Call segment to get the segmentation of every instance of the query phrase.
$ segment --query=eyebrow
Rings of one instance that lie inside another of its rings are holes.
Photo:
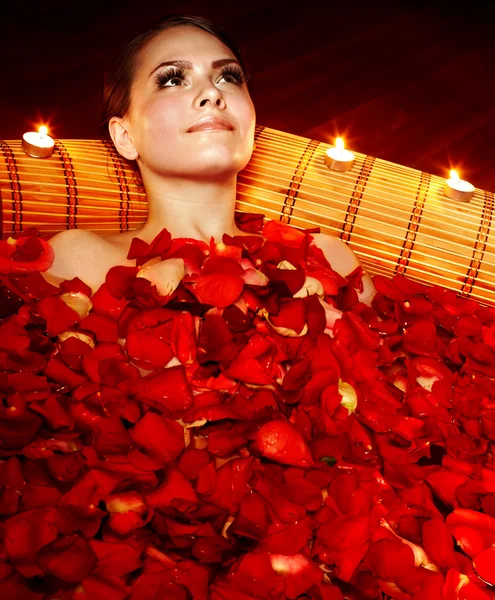
[[[167,66],[174,66],[188,70],[192,69],[192,63],[188,61],[184,60],[173,60],[160,63],[159,65],[150,72],[149,77],[155,72],[162,67]],[[219,59],[211,63],[212,68],[217,69],[227,64],[234,63],[239,65],[238,61],[232,58],[226,58],[222,59]]]

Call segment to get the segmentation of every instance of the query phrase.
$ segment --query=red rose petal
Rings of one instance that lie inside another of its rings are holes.
[[[232,359],[237,352],[233,343],[234,336],[223,317],[219,315],[212,315],[204,318],[200,330],[198,341],[198,346],[200,354],[200,358],[205,361],[222,361]]]
[[[456,566],[453,539],[449,530],[443,519],[437,518],[424,522],[422,531],[423,535],[423,545],[427,554],[436,565],[443,568],[452,568]]]
[[[254,539],[260,539],[264,537],[266,533],[267,523],[267,510],[265,504],[259,495],[255,493],[251,493],[246,495],[241,501],[236,517],[228,529],[228,535],[234,534]]]
[[[62,600],[188,598],[295,598],[304,594],[320,600],[343,597],[330,580],[357,597],[389,596],[399,599],[489,599],[495,541],[495,483],[490,448],[494,441],[495,311],[442,288],[413,282],[402,276],[373,278],[378,290],[371,307],[358,302],[361,268],[344,280],[312,243],[311,233],[277,222],[266,225],[265,236],[224,236],[223,244],[198,242],[163,232],[149,244],[136,240],[132,251],[140,264],[150,259],[183,258],[187,275],[166,304],[147,280],[136,279],[137,268],[114,268],[93,298],[93,310],[83,319],[58,310],[61,292],[90,295],[87,286],[76,278],[54,288],[36,270],[2,276],[4,287],[25,302],[0,323],[0,506],[3,517],[3,558],[0,551],[0,589],[23,598],[25,590],[38,589]],[[43,250],[35,236],[22,234],[3,256],[31,268]],[[292,297],[308,276],[320,280],[326,296]],[[351,415],[336,388],[341,380],[354,388],[359,402]],[[49,338],[63,327],[58,342]]]
[[[122,298],[120,299],[114,297],[110,292],[107,284],[103,283],[91,297],[94,312],[102,315],[114,320],[117,320],[122,313],[127,304],[126,300]]]
[[[81,473],[84,467],[84,461],[79,453],[73,453],[68,455],[54,454],[47,458],[47,467],[52,476],[57,480],[66,482],[75,480]]]
[[[97,557],[86,539],[76,535],[72,535],[53,542],[43,548],[39,556],[40,564],[45,571],[64,581],[77,583],[89,574],[97,563]]]
[[[62,495],[55,487],[47,485],[38,485],[34,483],[28,483],[24,490],[22,500],[23,509],[28,510],[59,505],[58,504]]]
[[[150,374],[132,383],[131,388],[132,392],[143,400],[148,402],[157,409],[161,410],[172,418],[178,418],[184,414],[192,405],[192,394],[182,365],[168,368],[164,371]]]
[[[138,266],[134,267],[118,266],[114,266],[108,272],[105,281],[106,287],[110,295],[116,299],[121,300],[129,295],[131,286],[134,281],[139,270]]]
[[[202,265],[201,272],[202,275],[227,273],[231,275],[242,276],[243,271],[242,267],[236,259],[224,256],[214,255],[207,258]]]
[[[172,346],[174,349],[174,353],[178,360],[184,365],[193,363],[197,357],[196,320],[188,312],[181,312],[178,314],[174,315],[171,334]]]
[[[94,572],[106,578],[117,577],[122,577],[135,570],[140,568],[142,564],[139,551],[126,543],[113,543],[96,540],[91,540],[90,543],[91,548],[98,560],[98,565]]]
[[[275,220],[266,222],[263,228],[262,234],[265,239],[272,242],[282,243],[294,248],[299,248],[304,243],[306,236],[304,232]]]
[[[29,444],[33,440],[42,424],[42,420],[37,416],[31,412],[27,412],[21,415],[14,404],[13,406],[16,410],[10,413],[9,418],[0,418],[0,451],[11,451],[20,450]]]
[[[365,555],[369,546],[370,528],[370,518],[367,514],[357,516],[347,516],[337,517],[320,526],[316,533],[316,542],[312,552],[318,553],[321,559],[328,564],[336,563],[339,578],[345,581],[349,581],[358,565]]]
[[[130,433],[135,443],[142,448],[154,459],[164,464],[176,460],[184,449],[184,429],[180,424],[173,420],[149,411],[136,424]]]
[[[9,238],[6,240],[0,240],[0,273],[4,274],[17,273],[21,273],[29,271],[45,271],[52,265],[54,258],[54,252],[52,247],[45,241],[35,235],[27,235],[24,233],[15,238]]]
[[[84,596],[81,600],[86,600],[86,598],[91,598],[93,600],[126,600],[129,596],[130,591],[129,587],[124,585],[121,580],[115,577],[105,579],[98,577],[91,576],[84,579],[82,583],[82,588]]]
[[[98,341],[103,342],[118,342],[118,328],[116,322],[106,316],[93,313],[91,313],[80,322],[80,330],[88,330],[94,333]]]
[[[268,264],[264,268],[264,272],[272,282],[281,282],[285,283],[290,294],[293,295],[303,287],[306,277],[305,271],[301,268],[291,269],[284,269],[275,267]]]
[[[450,569],[446,575],[445,583],[442,591],[444,600],[489,600],[490,596],[471,581],[467,575],[461,573],[455,569]]]
[[[485,581],[492,585],[495,585],[495,546],[492,546],[476,556],[473,561],[473,565],[478,575]]]
[[[270,323],[278,328],[290,329],[297,334],[301,333],[306,323],[306,307],[305,302],[301,299],[293,299],[291,300],[283,300],[280,305],[278,314],[274,315],[270,315]]]
[[[405,544],[397,540],[389,539],[381,539],[371,544],[365,557],[364,562],[376,576],[385,581],[396,581],[404,575],[410,570],[414,568],[414,554],[411,548]]]
[[[247,344],[231,363],[224,373],[228,377],[240,380],[248,383],[261,384],[267,384],[274,381],[278,373],[277,365],[274,360],[276,348],[273,343],[260,334],[254,334],[249,340]]]
[[[267,458],[285,464],[307,468],[313,465],[311,453],[304,439],[300,433],[292,424],[285,421],[278,420],[274,420],[267,423],[261,427],[257,434],[256,441],[256,446],[260,453]]]
[[[262,229],[263,225],[264,215],[260,213],[243,213],[239,211],[235,211],[235,222],[237,226],[241,231],[249,233],[260,233]]]
[[[124,346],[128,355],[136,365],[144,369],[155,370],[166,366],[173,356],[173,351],[168,341],[161,339],[158,328],[143,329],[139,331],[129,332]]]
[[[95,382],[101,382],[101,374],[100,367],[104,362],[115,358],[118,362],[127,360],[119,344],[101,343],[91,352],[85,355],[83,359],[83,367],[88,376]]]
[[[195,480],[198,476],[203,466],[207,465],[210,461],[210,454],[205,450],[196,448],[188,447],[180,457],[178,465],[182,473],[191,480]]]
[[[78,313],[71,308],[58,296],[54,296],[41,299],[38,304],[38,309],[41,316],[47,321],[47,331],[50,336],[55,336],[68,330],[71,326],[80,321]]]
[[[5,531],[4,544],[7,555],[20,573],[27,577],[43,574],[37,563],[36,555],[40,549],[46,546],[57,538],[58,532],[51,516],[51,509],[40,508],[25,512],[10,518],[4,524]]]
[[[191,484],[181,472],[175,469],[170,469],[167,473],[164,483],[155,491],[147,495],[146,502],[154,508],[161,508],[166,509],[172,506],[180,512],[186,512],[197,506],[199,501]]]
[[[197,276],[190,285],[195,295],[201,303],[207,304],[221,308],[224,308],[232,304],[236,301],[243,289],[244,285],[243,279],[238,275],[234,275],[227,273],[216,273],[212,274]]]
[[[74,389],[86,381],[87,378],[83,375],[71,369],[60,360],[56,358],[49,361],[45,369],[44,374],[51,380],[67,386],[71,389]]]
[[[305,517],[295,522],[287,524],[282,527],[278,526],[273,528],[273,532],[269,529],[266,536],[261,542],[261,547],[270,553],[286,553],[290,555],[295,554],[303,549],[313,536],[314,523],[310,517]]]
[[[482,552],[495,544],[495,518],[473,510],[465,509],[455,509],[446,519],[446,523],[450,531],[463,551],[473,558]]]
[[[123,425],[119,417],[107,417],[99,420],[95,425],[93,432],[94,447],[97,452],[105,456],[113,454],[124,454],[129,450],[132,443],[131,437]]]
[[[18,573],[14,573],[11,577],[0,579],[0,597],[7,599],[18,600],[42,600],[45,595],[43,592],[37,592],[30,587],[29,582]]]
[[[30,340],[25,329],[16,322],[12,320],[3,322],[0,326],[0,349],[6,350],[10,352],[20,352],[23,350],[27,350],[30,344]]]
[[[316,279],[322,284],[324,290],[325,296],[333,296],[337,295],[342,284],[342,278],[335,272],[329,268],[322,267],[321,265],[309,264],[307,270],[307,275]],[[317,252],[321,253],[321,257],[324,259],[323,253],[319,249],[315,250],[313,247],[312,251],[313,253]]]
[[[239,506],[248,489],[248,483],[253,471],[253,463],[254,459],[251,457],[243,459],[234,459],[229,461],[223,465],[216,471],[212,464],[207,465],[203,468],[197,483],[197,489],[199,494],[203,494],[206,500],[218,506],[231,510]],[[202,478],[203,472],[209,471],[207,482],[205,477]],[[205,483],[206,483],[213,489],[206,489]]]
[[[135,237],[132,240],[127,257],[129,260],[136,259],[136,265],[142,265],[148,260],[156,256],[159,256],[167,251],[171,243],[171,235],[169,231],[164,228],[153,240],[150,244],[147,243],[139,238]]]
[[[438,347],[438,341],[436,327],[431,321],[421,321],[407,328],[403,336],[403,345],[406,350],[414,354],[429,356],[435,355]]]

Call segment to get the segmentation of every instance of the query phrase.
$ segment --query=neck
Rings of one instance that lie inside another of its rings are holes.
[[[173,237],[188,237],[207,242],[213,237],[216,242],[220,242],[224,233],[231,235],[239,235],[243,233],[236,227],[234,218],[236,199],[236,173],[221,179],[209,180],[170,178],[155,178],[148,175],[143,178],[148,200],[148,217],[146,222],[135,234],[145,241],[150,242],[165,227]]]

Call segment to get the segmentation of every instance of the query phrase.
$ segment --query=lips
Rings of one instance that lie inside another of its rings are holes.
[[[208,116],[201,119],[192,125],[187,131],[189,133],[201,131],[228,130],[233,131],[234,127],[226,118],[217,116]]]

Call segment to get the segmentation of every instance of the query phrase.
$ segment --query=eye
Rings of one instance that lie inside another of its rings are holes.
[[[229,83],[233,83],[238,85],[242,85],[246,80],[243,72],[241,68],[234,65],[228,65],[222,69],[222,74],[221,72],[222,77]]]
[[[169,85],[167,84],[174,82],[179,82],[179,84],[183,82],[185,74],[184,69],[173,67],[166,71],[162,71],[157,74],[154,79],[155,83],[159,88],[168,87],[178,87],[178,84]]]
[[[168,69],[160,72],[155,76],[154,81],[156,85],[159,89],[167,87],[179,87],[184,82],[185,74],[185,69],[178,67],[172,67]],[[242,69],[238,66],[234,65],[226,65],[221,72],[221,79],[224,79],[228,83],[232,83],[241,86],[247,81]]]

